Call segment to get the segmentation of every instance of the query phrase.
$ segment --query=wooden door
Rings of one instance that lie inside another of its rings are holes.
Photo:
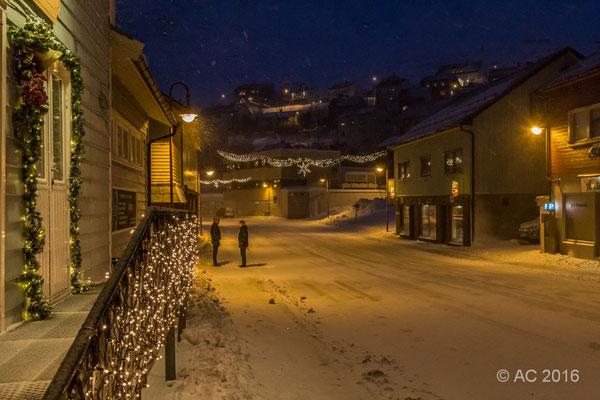
[[[40,258],[41,268],[41,273],[44,279],[44,293],[48,300],[53,303],[62,299],[70,293],[69,260],[69,225],[68,185],[70,150],[70,130],[71,124],[69,74],[59,66],[49,70],[47,84],[49,112],[46,116],[42,152],[42,158],[38,166],[38,178],[39,206],[46,235],[46,243]]]

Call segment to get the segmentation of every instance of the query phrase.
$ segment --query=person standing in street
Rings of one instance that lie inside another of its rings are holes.
[[[245,269],[246,265],[246,250],[248,246],[248,230],[245,221],[241,220],[239,223],[240,230],[239,233],[238,238],[240,250],[242,260],[242,264],[238,266]]]
[[[211,226],[211,230],[210,231],[211,235],[211,239],[213,250],[213,266],[221,266],[217,261],[218,251],[220,245],[221,235],[220,229],[218,225],[219,225],[220,220],[218,216],[214,216],[213,223]]]

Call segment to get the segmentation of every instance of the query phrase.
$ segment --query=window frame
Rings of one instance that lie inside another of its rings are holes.
[[[569,143],[574,145],[583,144],[587,144],[585,143],[600,141],[600,135],[592,137],[591,136],[593,129],[593,124],[591,116],[593,111],[600,111],[600,103],[590,105],[568,111],[568,133]],[[587,124],[586,127],[586,137],[582,139],[574,139],[575,131],[574,129],[575,115],[585,113],[586,113]]]
[[[145,161],[145,154],[144,149],[147,144],[147,133],[139,129],[129,122],[119,113],[113,109],[113,115],[111,124],[113,128],[113,142],[111,148],[112,160],[128,167],[142,171],[146,168]]]
[[[463,149],[464,148],[461,147],[450,150],[444,152],[444,173],[447,175],[451,175],[465,172],[464,171],[464,154]],[[461,157],[460,170],[457,170],[456,165],[457,165],[456,161],[457,155],[460,151]],[[447,160],[449,159],[447,155],[450,155],[452,160],[452,164],[451,171],[448,167]]]
[[[423,156],[420,157],[420,176],[423,177],[430,177],[432,174],[432,169],[431,154]],[[426,163],[428,168],[423,168]]]
[[[411,176],[410,171],[410,160],[408,160],[401,162],[397,163],[398,173],[398,180],[406,180],[410,179]],[[401,176],[401,166],[406,166],[405,171],[409,172],[407,176]]]

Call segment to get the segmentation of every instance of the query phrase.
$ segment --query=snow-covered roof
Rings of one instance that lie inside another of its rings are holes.
[[[566,70],[556,79],[552,81],[541,90],[544,91],[557,87],[567,82],[600,70],[600,52],[597,52],[583,59],[579,60],[579,62]]]
[[[382,142],[381,146],[387,147],[401,144],[457,127],[464,123],[468,123],[476,115],[482,112],[516,87],[524,82],[558,57],[567,52],[577,53],[572,49],[568,47],[527,65],[514,73],[462,96],[457,99],[417,124],[406,132],[400,135],[391,137]]]

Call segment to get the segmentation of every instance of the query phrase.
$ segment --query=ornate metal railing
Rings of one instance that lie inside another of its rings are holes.
[[[198,252],[196,216],[186,211],[162,209],[151,207],[136,229],[128,245],[99,296],[45,394],[46,400],[71,399],[133,399],[141,397],[141,390],[146,384],[146,378],[161,348],[168,342],[172,342],[181,315],[185,309],[187,296],[192,285],[193,271]]]

